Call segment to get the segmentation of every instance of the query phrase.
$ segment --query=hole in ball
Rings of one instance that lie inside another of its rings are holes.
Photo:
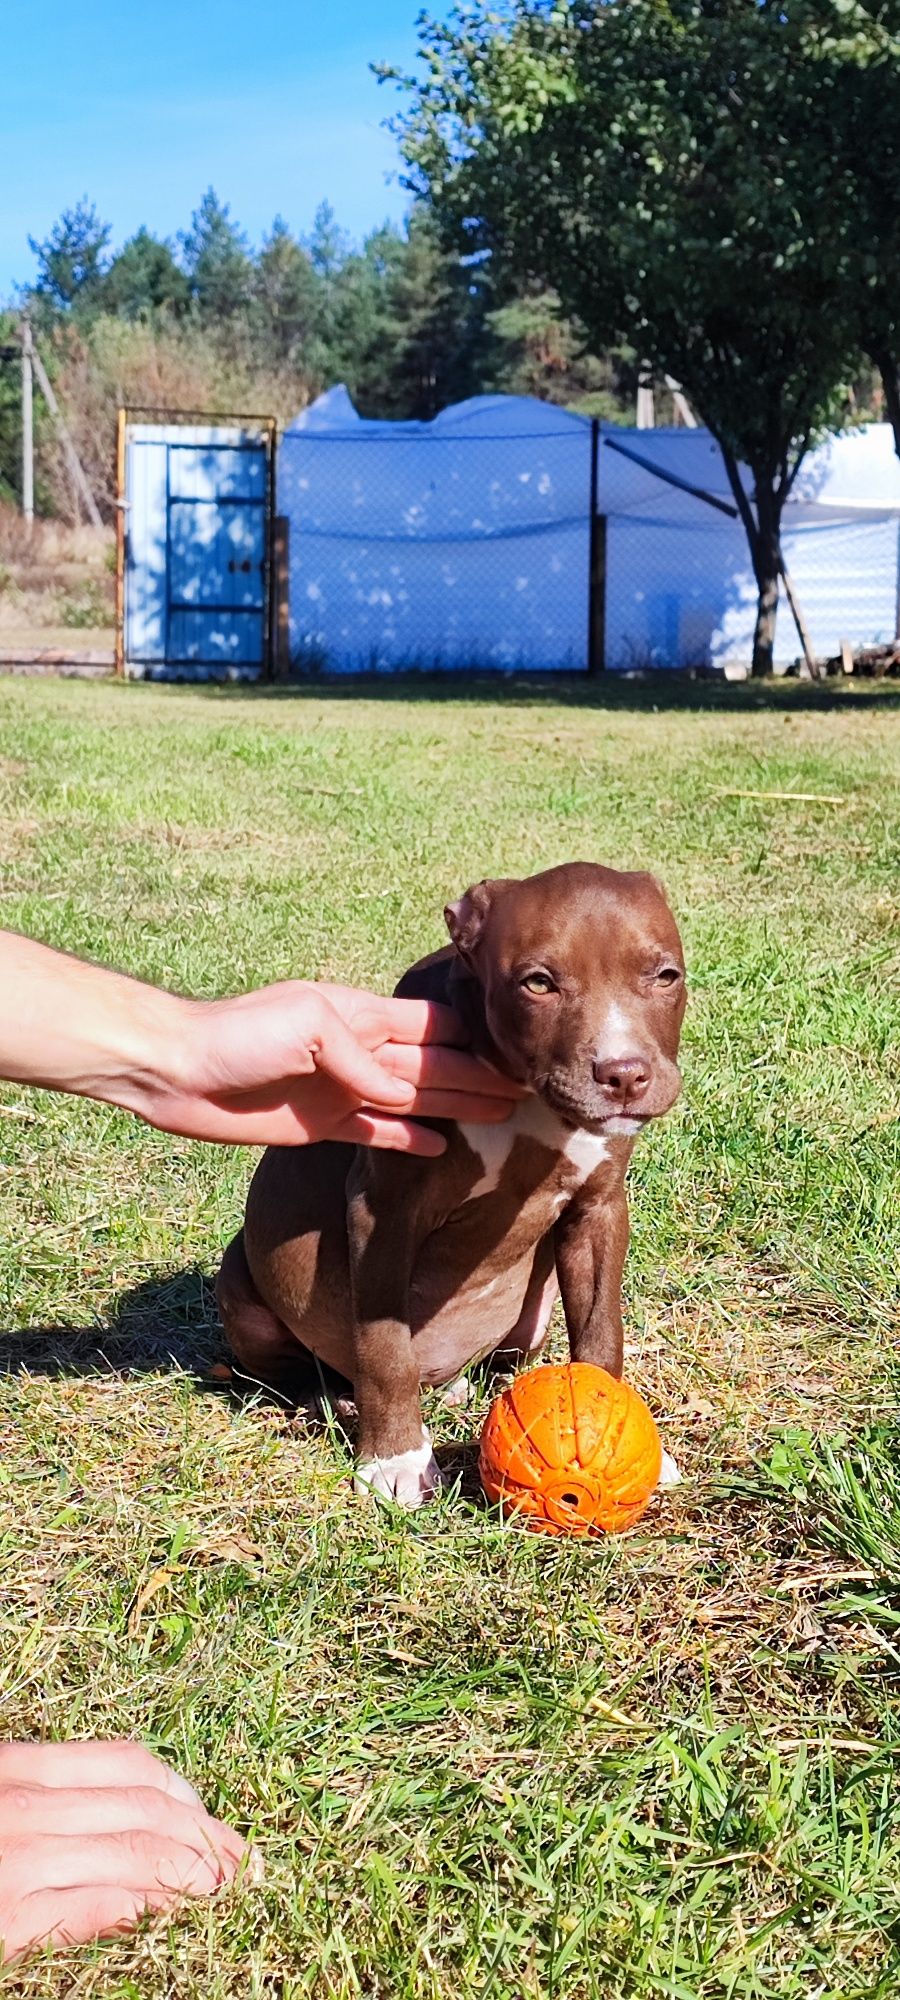
[[[562,1505],[572,1508],[577,1508],[579,1496],[574,1493],[569,1492],[561,1494],[560,1499]]]

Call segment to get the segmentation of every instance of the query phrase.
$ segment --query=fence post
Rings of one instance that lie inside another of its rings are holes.
[[[290,674],[289,540],[290,524],[289,517],[277,514],[273,517],[272,547],[273,555],[272,583],[274,603],[272,676],[277,680],[287,680]]]
[[[588,631],[587,670],[589,675],[596,675],[605,669],[606,557],[607,525],[606,515],[598,513],[600,420],[592,417],[591,425],[589,556]]]

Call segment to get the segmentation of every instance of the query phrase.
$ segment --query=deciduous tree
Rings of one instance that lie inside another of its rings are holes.
[[[680,380],[694,408],[718,441],[747,539],[758,592],[752,671],[771,671],[780,572],[783,510],[810,438],[834,415],[856,336],[844,291],[827,297],[830,253],[811,221],[817,205],[832,206],[838,169],[827,149],[827,100],[792,84],[807,56],[813,16],[803,0],[552,0],[474,0],[442,23],[424,17],[419,27],[423,74],[404,78],[408,106],[398,122],[412,188],[431,205],[447,233],[493,267],[496,284],[552,286],[565,315],[580,319],[596,352],[626,341],[659,372]]]

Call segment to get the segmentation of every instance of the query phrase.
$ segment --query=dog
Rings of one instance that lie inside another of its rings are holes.
[[[626,1171],[639,1133],[673,1106],[682,1086],[676,1059],[686,999],[684,959],[678,929],[660,884],[650,875],[572,862],[525,879],[482,880],[444,912],[452,943],[413,965],[396,988],[398,996],[443,1000],[463,1019],[474,1050],[525,1087],[508,1122],[496,1126],[443,1123],[447,1151],[432,1159],[332,1142],[266,1151],[252,1180],[243,1228],[225,1252],[216,1290],[220,1315],[239,1370],[292,1399],[299,1362],[311,1356],[351,1384],[358,1412],[356,1487],[414,1508],[435,1495],[441,1480],[421,1411],[421,1385],[448,1385],[459,1400],[461,1372],[479,1362],[506,1369],[541,1352],[556,1296],[561,1294],[572,1357],[622,1375],[621,1279],[628,1238]]]

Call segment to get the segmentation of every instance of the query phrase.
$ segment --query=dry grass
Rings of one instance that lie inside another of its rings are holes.
[[[900,1807],[896,1702],[900,1608],[900,1490],[893,1354],[897,1331],[898,713],[891,692],[824,702],[799,690],[694,697],[695,709],[630,710],[621,689],[581,707],[525,689],[488,700],[196,692],[171,689],[0,685],[2,920],[193,991],[216,991],[297,970],[383,984],[439,935],[440,904],[477,874],[528,870],[580,853],[659,868],[682,916],[692,970],[684,1105],[641,1150],[634,1175],[628,1362],[687,1478],[630,1536],[592,1548],[505,1531],[479,1502],[473,1457],[483,1406],[433,1417],[454,1490],[414,1521],[353,1504],[341,1440],[202,1381],[222,1351],[207,1279],[239,1213],[249,1162],[146,1132],[116,1113],[8,1090],[0,1103],[0,1291],[6,1332],[0,1444],[0,1689],[11,1730],[66,1735],[131,1729],[178,1761],[266,1851],[267,1887],[8,1981],[22,1995],[388,2000],[859,2000],[894,1993],[900,1973]],[[722,798],[728,788],[819,791],[846,799],[840,810]]]
[[[0,503],[0,647],[7,647],[27,635],[32,645],[40,644],[50,628],[62,627],[71,641],[80,629],[110,629],[114,616],[114,540],[112,530],[99,531],[86,526],[75,527],[58,520],[35,519],[29,534],[17,509]]]

